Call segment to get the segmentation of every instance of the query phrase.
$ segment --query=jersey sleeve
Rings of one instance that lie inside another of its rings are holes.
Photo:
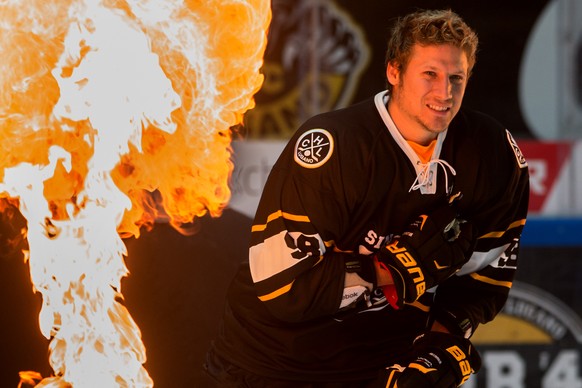
[[[336,313],[340,306],[344,288],[345,260],[352,253],[340,251],[336,245],[336,240],[348,226],[350,210],[342,182],[340,148],[335,138],[327,130],[319,129],[306,130],[301,128],[297,134],[292,138],[274,166],[265,185],[252,227],[249,255],[249,264],[257,296],[274,316],[285,321],[298,322]]]
[[[529,175],[526,161],[509,131],[505,131],[504,146],[495,154],[495,162],[489,165],[484,183],[480,190],[485,191],[489,189],[493,194],[474,211],[470,218],[476,224],[479,233],[474,252],[468,262],[457,274],[440,285],[437,289],[432,314],[434,319],[447,323],[447,327],[459,328],[461,333],[468,337],[480,323],[491,321],[498,313],[506,302],[516,272],[519,254],[519,245],[522,231],[526,221],[529,195]]]

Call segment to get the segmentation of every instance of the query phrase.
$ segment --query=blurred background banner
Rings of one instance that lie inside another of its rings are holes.
[[[129,276],[123,283],[125,303],[142,331],[148,357],[146,366],[157,387],[197,387],[197,374],[210,340],[216,335],[226,289],[240,260],[245,260],[251,221],[270,169],[296,127],[313,114],[346,106],[385,89],[384,56],[387,26],[393,18],[418,8],[451,7],[478,31],[481,43],[477,64],[467,90],[464,105],[493,115],[512,132],[529,163],[531,175],[530,217],[524,231],[521,260],[515,285],[503,313],[492,323],[480,327],[474,340],[482,353],[485,367],[465,386],[500,388],[513,387],[582,388],[582,240],[582,21],[581,0],[532,0],[526,3],[495,0],[485,2],[420,0],[272,0],[273,15],[263,70],[266,79],[256,98],[256,107],[245,114],[243,126],[236,128],[231,185],[233,195],[228,208],[220,218],[202,217],[195,225],[199,232],[185,237],[161,221],[138,239],[127,239]],[[19,370],[35,370],[47,374],[47,343],[38,330],[39,295],[33,293],[26,264],[22,261],[23,240],[19,232],[25,223],[13,208],[1,212],[0,300],[4,308],[2,320],[0,387],[17,387]]]

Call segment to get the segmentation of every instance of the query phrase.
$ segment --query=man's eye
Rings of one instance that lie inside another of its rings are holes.
[[[436,77],[436,73],[433,71],[425,71],[425,74],[430,77]]]
[[[458,83],[462,83],[464,79],[462,76],[458,75],[454,75],[450,77],[450,82],[458,84]]]

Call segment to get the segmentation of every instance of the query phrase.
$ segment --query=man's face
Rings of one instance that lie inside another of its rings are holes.
[[[467,57],[462,49],[449,44],[439,45],[422,46],[417,44],[413,48],[409,62],[405,68],[400,69],[393,64],[387,65],[387,74],[388,80],[393,87],[392,92],[388,105],[388,110],[393,120],[405,139],[422,144],[427,144],[441,132],[446,129],[460,108],[468,80],[468,64]]]

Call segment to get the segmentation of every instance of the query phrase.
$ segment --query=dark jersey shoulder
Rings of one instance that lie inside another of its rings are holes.
[[[377,158],[386,156],[386,142],[393,142],[391,137],[374,103],[374,98],[369,98],[357,104],[341,109],[317,115],[309,119],[299,128],[290,141],[277,164],[275,169],[283,169],[291,171],[296,179],[301,180],[303,184],[313,187],[320,191],[328,191],[337,198],[343,198],[346,204],[352,204],[358,201],[366,187],[367,183],[374,180],[373,174],[379,173],[374,166],[378,164]],[[326,158],[324,163],[311,163],[301,149],[306,149],[309,154],[320,151],[314,148],[323,142],[314,143],[314,136],[323,138],[325,143],[330,142],[333,146],[326,149]]]
[[[513,171],[524,167],[526,162],[510,132],[504,125],[494,118],[484,113],[478,111],[467,109],[462,109],[451,124],[449,130],[454,136],[467,139],[465,145],[471,147],[473,152],[476,152],[483,162],[491,170],[495,171],[499,169],[506,171]]]
[[[485,209],[491,209],[498,204],[511,201],[513,194],[509,188],[516,187],[518,181],[527,178],[527,164],[510,132],[499,121],[488,115],[474,110],[462,109],[450,125],[446,140],[443,146],[442,157],[451,163],[457,172],[455,179],[455,189],[462,191],[465,196],[463,203],[471,208],[470,213],[479,213],[491,216]]]
[[[464,136],[473,141],[478,148],[487,148],[490,150],[498,146],[500,142],[506,135],[506,127],[493,117],[482,112],[470,109],[461,109],[450,125],[449,132],[453,132],[457,136]]]
[[[334,137],[339,147],[349,148],[358,147],[368,147],[374,144],[378,137],[387,135],[387,130],[375,105],[373,97],[350,106],[333,111],[320,114],[313,117],[308,120],[299,128],[298,132],[301,133],[313,128],[322,128],[330,132]]]

